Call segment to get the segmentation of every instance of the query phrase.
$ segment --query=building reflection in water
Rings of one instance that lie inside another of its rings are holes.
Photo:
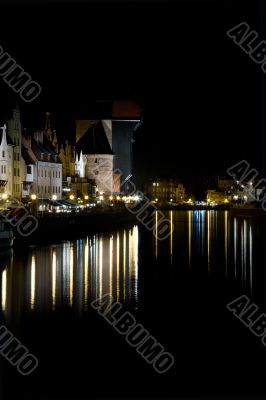
[[[27,254],[22,256],[15,253],[14,258],[10,255],[2,264],[0,273],[1,307],[8,319],[15,315],[19,317],[25,309],[28,313],[36,312],[47,312],[59,310],[63,307],[67,307],[81,313],[89,309],[89,305],[91,301],[106,293],[111,293],[116,300],[128,303],[135,308],[138,304],[138,263],[139,244],[144,252],[146,243],[139,243],[139,228],[136,226],[131,229],[119,231],[112,234],[99,234],[74,241],[67,241],[60,244],[40,247],[29,247]],[[251,218],[230,217],[229,211],[181,211],[169,213],[169,218],[174,228],[170,237],[165,240],[159,240],[153,235],[154,245],[146,251],[153,251],[154,259],[162,265],[170,264],[173,268],[186,267],[191,273],[195,272],[235,282],[244,290],[252,294],[254,279],[254,258],[257,254],[260,243],[258,223]],[[155,229],[158,221],[155,214]]]
[[[68,241],[61,244],[44,247],[30,247],[27,260],[22,269],[21,260],[16,260],[14,265],[6,265],[1,273],[1,307],[4,312],[17,314],[26,308],[30,312],[57,310],[63,305],[72,308],[81,312],[87,310],[90,302],[106,293],[110,293],[117,300],[132,304],[136,307],[138,299],[138,227],[134,225],[133,229],[116,232],[111,235],[107,234],[95,235],[91,237],[75,241]],[[16,296],[20,301],[15,301],[14,293],[8,292],[9,287],[15,288],[16,285]],[[7,294],[11,296],[10,301]]]
[[[228,280],[232,279],[240,282],[243,289],[248,289],[252,294],[253,276],[254,252],[254,231],[257,223],[252,219],[248,218],[230,218],[230,211],[200,210],[190,211],[184,211],[170,212],[168,217],[174,226],[173,232],[170,236],[169,257],[169,263],[175,265],[182,265],[187,264],[188,268],[199,268],[201,264],[205,267],[208,274],[219,273],[223,274]],[[154,237],[155,260],[165,256],[165,248],[164,243]],[[155,217],[155,227],[157,224],[157,218]]]

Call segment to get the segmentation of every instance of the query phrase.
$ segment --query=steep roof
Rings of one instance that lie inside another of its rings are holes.
[[[13,142],[8,134],[6,134],[7,142],[8,145],[14,145]],[[2,142],[3,132],[1,128],[0,131],[0,145]]]
[[[86,132],[79,140],[76,144],[76,150],[79,154],[82,151],[83,154],[108,154],[112,155],[114,154],[111,148],[104,129],[103,125],[100,120],[98,123],[90,127]]]
[[[26,165],[35,164],[35,161],[30,154],[29,150],[23,145],[22,146],[22,156],[26,164]]]

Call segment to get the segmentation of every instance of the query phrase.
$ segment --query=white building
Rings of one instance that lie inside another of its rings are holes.
[[[0,130],[0,191],[0,195],[3,196],[3,194],[9,196],[13,196],[13,144],[11,139],[7,133],[7,128],[5,124]]]
[[[22,144],[22,153],[25,164],[23,169],[25,178],[23,186],[23,197],[29,196],[32,194],[36,194],[38,198],[45,199],[61,199],[62,195],[62,164],[56,152],[43,131],[36,131],[33,136],[24,137]]]

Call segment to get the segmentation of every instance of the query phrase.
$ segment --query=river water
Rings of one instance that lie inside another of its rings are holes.
[[[171,211],[166,214],[173,228],[172,234],[166,240],[159,240],[141,224],[109,233],[101,233],[73,240],[50,243],[47,237],[44,244],[27,247],[17,247],[1,256],[1,267],[0,280],[2,320],[14,334],[39,360],[39,366],[31,376],[23,377],[5,360],[1,359],[4,379],[4,399],[13,397],[29,399],[60,398],[126,398],[195,396],[236,395],[264,395],[266,347],[242,323],[227,310],[226,304],[244,293],[263,310],[264,298],[264,277],[262,224],[259,218],[230,217],[229,211]],[[143,325],[175,358],[174,366],[164,374],[159,374],[91,307],[90,302],[108,292],[134,315],[137,321]],[[157,217],[153,222],[156,230]]]

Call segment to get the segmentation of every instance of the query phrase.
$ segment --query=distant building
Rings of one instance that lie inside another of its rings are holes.
[[[217,190],[221,192],[229,192],[227,191],[232,190],[235,185],[235,181],[232,179],[225,177],[219,177],[218,175],[217,180]]]
[[[211,203],[221,204],[228,203],[229,201],[229,197],[223,192],[219,192],[215,190],[208,190],[207,193],[207,199],[206,199],[208,204]]]
[[[185,200],[185,189],[182,183],[174,179],[150,179],[144,186],[144,192],[151,201],[155,201],[160,203],[177,202],[175,201],[181,202]]]
[[[182,183],[178,183],[176,189],[176,201],[178,202],[182,202],[186,200],[186,194],[185,189]]]

